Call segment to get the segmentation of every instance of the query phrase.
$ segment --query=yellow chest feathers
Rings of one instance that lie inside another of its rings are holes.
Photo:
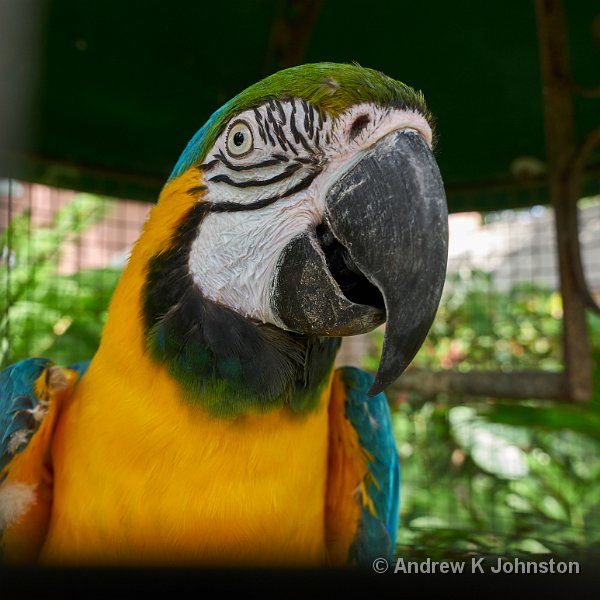
[[[329,384],[325,388],[318,409],[299,416],[284,409],[260,415],[247,415],[234,420],[215,419],[179,400],[177,388],[162,369],[150,369],[107,377],[100,360],[95,360],[79,385],[72,402],[66,407],[57,429],[54,443],[55,499],[48,537],[41,556],[44,562],[136,563],[267,564],[322,564],[325,560],[324,520],[326,488]]]

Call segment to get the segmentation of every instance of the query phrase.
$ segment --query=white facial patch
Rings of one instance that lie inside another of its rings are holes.
[[[308,201],[302,206],[282,201],[287,207],[272,205],[262,209],[245,213],[213,213],[208,215],[201,226],[198,238],[193,243],[190,256],[189,268],[194,280],[206,297],[231,308],[243,315],[261,322],[274,322],[270,302],[270,284],[281,252],[291,239],[303,231],[316,227],[319,221],[319,214]]]
[[[235,117],[204,160],[200,184],[208,188],[202,199],[213,204],[213,210],[207,214],[192,245],[189,258],[189,271],[204,296],[256,321],[284,326],[273,314],[271,306],[271,289],[279,257],[283,249],[293,238],[307,232],[313,232],[322,221],[327,191],[336,180],[359,161],[367,149],[391,132],[406,129],[417,131],[430,146],[432,141],[431,129],[424,116],[417,112],[381,107],[368,103],[356,104],[333,120],[303,100],[292,99],[284,101],[271,101]],[[241,156],[235,156],[235,150],[239,145]]]
[[[10,483],[4,482],[0,487],[0,531],[19,522],[19,521],[30,509],[36,503],[36,486],[18,482]]]

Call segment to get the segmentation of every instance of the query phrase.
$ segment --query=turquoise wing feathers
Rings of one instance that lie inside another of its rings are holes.
[[[348,541],[348,563],[370,566],[376,558],[393,559],[399,521],[400,483],[400,465],[393,432],[391,412],[384,392],[369,398],[368,392],[375,378],[362,370],[351,367],[337,369],[336,376],[340,385],[334,385],[334,396],[332,404],[334,410],[343,412],[343,419],[333,417],[330,424],[337,429],[333,437],[339,441],[332,444],[333,451],[339,455],[329,460],[337,472],[330,477],[331,483],[337,497],[330,499],[330,504],[336,509],[329,514],[344,514],[351,510],[350,503],[354,503],[355,524],[352,539]],[[353,484],[344,486],[337,482],[350,479]]]
[[[6,476],[5,469],[15,455],[23,451],[41,424],[45,401],[39,397],[34,387],[36,382],[52,364],[49,360],[38,358],[30,358],[19,362],[4,369],[0,374],[0,482]]]
[[[85,365],[78,365],[73,369],[59,367],[49,360],[42,358],[29,358],[16,363],[0,372],[0,557],[10,562],[31,562],[37,557],[46,533],[53,497],[53,471],[49,460],[55,424],[63,404],[71,395],[74,386],[85,369]]]
[[[47,410],[52,388],[55,383],[53,372],[54,364],[50,360],[43,358],[29,358],[18,362],[4,369],[0,374],[0,483],[6,476],[6,468],[15,456],[25,450],[29,442],[42,423]],[[89,362],[85,361],[67,368],[76,372],[80,378],[84,374]]]
[[[393,433],[390,409],[385,394],[380,393],[370,399],[367,393],[375,379],[367,373],[358,369],[345,368],[342,375],[347,387],[346,415],[357,433],[362,447],[372,459],[368,462],[369,476],[365,484],[365,488],[375,510],[375,515],[363,504],[361,511],[361,519],[351,554],[359,565],[367,561],[370,565],[373,559],[379,557],[387,558],[393,556],[399,521],[400,466]]]

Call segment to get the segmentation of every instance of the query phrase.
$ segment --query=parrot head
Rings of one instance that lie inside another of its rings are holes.
[[[447,210],[442,180],[432,150],[432,120],[421,93],[374,70],[346,64],[321,63],[300,66],[281,71],[248,88],[215,112],[187,145],[160,197],[161,211],[151,216],[146,236],[159,219],[172,224],[165,245],[148,257],[143,294],[144,335],[153,358],[164,363],[190,395],[223,412],[223,397],[232,398],[230,409],[239,414],[249,403],[265,409],[287,403],[299,410],[310,404],[308,390],[322,384],[338,348],[339,337],[365,333],[386,322],[383,353],[371,395],[381,391],[402,373],[421,345],[431,325],[440,300],[447,262]]]

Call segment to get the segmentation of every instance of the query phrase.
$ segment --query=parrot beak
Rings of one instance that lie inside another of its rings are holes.
[[[361,157],[327,191],[323,222],[313,234],[303,234],[290,242],[280,256],[272,298],[275,313],[287,328],[301,333],[319,335],[354,335],[368,331],[387,321],[381,362],[370,395],[377,394],[398,378],[414,357],[426,337],[438,307],[446,273],[448,238],[448,217],[443,183],[432,151],[419,134],[411,130],[399,130],[389,134],[364,151]]]

